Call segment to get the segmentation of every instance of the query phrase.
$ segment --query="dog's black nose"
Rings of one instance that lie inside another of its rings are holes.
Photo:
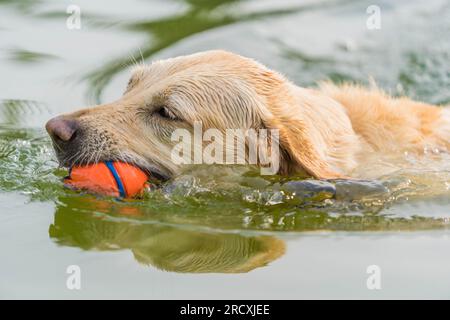
[[[75,120],[65,118],[61,116],[56,117],[51,119],[46,123],[46,129],[50,136],[54,139],[58,140],[58,139],[62,141],[67,142],[74,138],[76,132],[79,128],[79,123]]]

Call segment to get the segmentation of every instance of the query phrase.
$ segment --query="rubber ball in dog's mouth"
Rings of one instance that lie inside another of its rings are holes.
[[[69,176],[64,179],[65,186],[77,190],[82,190],[101,195],[128,198],[142,196],[144,191],[149,185],[147,182],[149,177],[144,171],[132,165],[121,162],[108,161],[84,166],[74,166],[69,171]]]

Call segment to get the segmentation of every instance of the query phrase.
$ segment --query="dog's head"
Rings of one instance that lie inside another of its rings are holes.
[[[310,176],[322,178],[333,178],[339,176],[330,170],[316,148],[301,115],[301,108],[297,107],[298,102],[293,91],[295,87],[277,73],[250,59],[224,51],[210,51],[156,62],[150,65],[136,67],[123,96],[114,102],[85,109],[53,118],[47,123],[46,128],[52,138],[58,159],[62,166],[82,165],[110,160],[129,162],[165,180],[179,173],[183,164],[173,162],[173,149],[180,141],[173,141],[173,133],[177,128],[194,134],[194,123],[201,123],[202,130],[215,129],[223,133],[228,129],[276,129],[279,133],[279,173],[284,174],[303,172]]]

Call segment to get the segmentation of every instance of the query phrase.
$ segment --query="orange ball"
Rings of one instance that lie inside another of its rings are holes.
[[[71,188],[85,190],[95,193],[104,195],[120,197],[132,197],[141,195],[147,184],[148,175],[138,168],[126,163],[109,161],[107,162],[94,164],[86,166],[76,166],[72,167],[69,173],[69,177],[64,179],[65,185]]]

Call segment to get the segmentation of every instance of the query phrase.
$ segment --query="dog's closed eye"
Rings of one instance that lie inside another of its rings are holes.
[[[177,115],[166,106],[160,106],[155,110],[154,115],[155,115],[161,118],[169,120],[181,120]]]

